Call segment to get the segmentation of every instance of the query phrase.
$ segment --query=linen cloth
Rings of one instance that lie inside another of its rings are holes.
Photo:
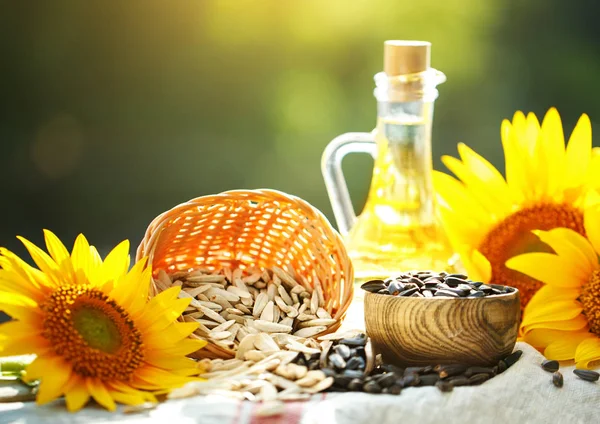
[[[552,374],[543,370],[540,365],[544,357],[529,345],[518,342],[516,348],[523,350],[523,356],[512,368],[479,386],[455,388],[453,392],[443,393],[434,387],[406,388],[399,396],[389,395],[373,395],[362,393],[336,393],[315,395],[308,401],[286,403],[284,414],[267,417],[256,416],[261,404],[215,396],[195,397],[164,402],[152,410],[131,414],[124,414],[120,408],[115,414],[94,406],[88,406],[74,415],[66,411],[62,400],[38,408],[33,402],[0,404],[0,423],[30,424],[47,423],[57,424],[68,423],[86,424],[119,422],[129,424],[171,423],[184,424],[198,423],[217,424],[241,423],[245,424],[346,423],[392,424],[416,423],[420,424],[439,423],[447,424],[470,423],[552,423],[584,424],[600,422],[600,382],[586,382],[573,375],[574,366],[564,366],[560,368],[564,376],[564,388],[557,388],[552,383]]]

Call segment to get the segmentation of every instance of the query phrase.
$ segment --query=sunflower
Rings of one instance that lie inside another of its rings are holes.
[[[554,107],[547,112],[541,127],[535,115],[530,113],[526,116],[520,111],[515,114],[512,121],[504,120],[501,127],[501,136],[505,157],[505,177],[484,158],[462,143],[458,145],[460,159],[444,155],[442,161],[458,179],[441,172],[434,172],[434,180],[441,219],[451,243],[471,277],[490,283],[514,286],[520,290],[522,306],[526,305],[543,283],[535,279],[506,267],[505,263],[509,258],[526,252],[551,250],[532,231],[565,227],[585,236],[583,209],[587,206],[600,202],[600,198],[591,183],[600,177],[600,156],[597,149],[592,149],[591,124],[587,115],[582,115],[572,133],[566,149],[560,116]]]
[[[26,369],[27,380],[40,380],[37,403],[44,404],[64,395],[69,411],[79,410],[92,398],[109,410],[115,410],[116,402],[133,405],[156,400],[154,395],[180,386],[193,379],[199,370],[195,362],[184,356],[204,346],[204,342],[187,338],[197,327],[197,323],[180,323],[174,322],[188,305],[191,299],[178,299],[179,287],[170,288],[148,301],[151,270],[145,259],[135,264],[129,272],[129,242],[123,241],[103,260],[82,234],[76,240],[71,254],[52,232],[44,231],[48,254],[30,242],[19,237],[39,269],[30,266],[7,249],[0,248],[0,308],[15,320],[0,326],[0,356],[35,354],[36,358]]]
[[[524,340],[539,349],[543,349],[546,358],[560,360],[575,360],[577,368],[589,368],[591,363],[600,359],[600,265],[598,256],[600,252],[600,206],[595,206],[585,210],[584,225],[587,239],[571,229],[559,228],[548,231],[535,231],[536,235],[553,249],[555,253],[540,252],[523,254],[512,258],[506,263],[507,267],[529,276],[546,284],[532,297],[525,310],[524,318],[520,327]]]

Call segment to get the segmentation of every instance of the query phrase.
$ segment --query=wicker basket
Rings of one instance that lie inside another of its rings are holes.
[[[272,190],[237,190],[197,198],[177,206],[154,219],[137,250],[137,260],[148,255],[155,276],[161,268],[168,273],[192,270],[198,268],[220,269],[227,266],[244,268],[251,265],[266,267],[291,265],[298,275],[314,288],[315,277],[321,283],[326,304],[332,311],[332,317],[338,321],[320,335],[338,330],[353,297],[353,269],[340,236],[331,226],[323,214],[308,203],[296,197]],[[229,358],[234,357],[234,351],[210,343],[206,347],[195,353],[194,357]],[[154,286],[151,293],[156,294],[158,289]]]

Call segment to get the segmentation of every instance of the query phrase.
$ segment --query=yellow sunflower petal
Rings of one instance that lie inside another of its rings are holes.
[[[504,198],[501,202],[494,196],[494,192],[485,183],[478,174],[468,167],[460,160],[450,156],[443,156],[441,159],[445,166],[452,172],[467,186],[468,190],[481,206],[485,209],[488,214],[492,216],[506,214],[510,207],[510,203]]]
[[[124,240],[111,251],[106,257],[102,265],[102,274],[105,280],[117,280],[122,275],[126,274],[130,264],[130,260],[129,253],[130,245],[128,240]]]
[[[478,224],[474,221],[465,219],[453,211],[446,205],[438,204],[438,211],[439,217],[444,227],[447,236],[455,251],[462,250],[461,246],[467,246],[478,245],[486,234],[486,228]]]
[[[71,256],[72,260],[73,266],[76,272],[80,270],[82,271],[86,280],[89,280],[88,276],[91,274],[90,272],[92,264],[90,249],[89,243],[83,234],[80,234],[76,239],[73,247]],[[84,283],[83,281],[80,283]]]
[[[147,354],[149,358],[150,357],[161,357],[175,355],[187,355],[200,349],[208,343],[204,340],[184,339],[175,345],[169,346],[165,346],[162,348],[158,347],[153,350],[149,350]]]
[[[92,397],[101,405],[110,411],[116,410],[116,405],[114,401],[109,392],[102,382],[96,379],[92,378],[86,378],[86,385],[87,389]]]
[[[548,231],[533,231],[533,233],[539,237],[541,241],[549,245],[555,252],[560,257],[574,264],[578,264],[584,274],[589,276],[598,266],[598,259],[592,247],[583,236],[572,230],[564,228],[559,228]]]
[[[148,298],[152,272],[151,267],[146,266],[146,259],[143,259],[138,262],[141,266],[139,269],[133,270],[126,276],[125,281],[135,281],[136,290],[130,290],[122,300],[123,304],[127,306],[133,315],[144,308]],[[127,282],[124,284],[132,284]]]
[[[41,271],[32,267],[21,259],[8,250],[0,247],[0,268],[0,279],[4,280],[5,288],[8,291],[22,291],[28,296],[37,301],[43,298],[44,292],[56,287],[56,283]]]
[[[530,184],[532,176],[536,182],[536,186],[546,186],[545,175],[536,175],[539,170],[535,168],[540,159],[535,157],[537,142],[539,131],[539,124],[534,116],[530,115],[526,120],[524,113],[518,111],[514,116],[511,130],[508,136],[507,142],[504,146],[506,158],[506,162],[511,161],[510,167],[512,178],[507,173],[507,181],[513,193],[513,197],[518,197],[531,200],[535,198],[535,187]],[[507,152],[511,152],[510,157]],[[507,163],[507,170],[509,166]]]
[[[543,322],[569,320],[574,318],[581,314],[582,310],[582,306],[579,302],[572,300],[557,300],[543,305],[539,305],[534,309],[529,309],[523,320],[523,326],[531,325],[537,322]]]
[[[572,333],[568,331],[553,330],[549,329],[533,329],[524,334],[523,340],[529,344],[537,348],[544,348],[554,341],[563,339],[565,335]]]
[[[578,346],[584,339],[589,337],[589,333],[585,332],[570,332],[563,335],[561,339],[556,339],[549,344],[544,351],[544,356],[549,359],[557,360],[561,361],[574,359],[575,357]]]
[[[587,181],[591,182],[591,186],[596,188],[600,187],[600,148],[597,147],[592,149],[592,153],[589,167],[588,168]]]
[[[137,394],[129,393],[125,393],[115,390],[110,390],[110,396],[116,401],[122,404],[129,405],[137,405],[142,404],[146,401],[141,395]]]
[[[566,151],[566,161],[564,167],[566,174],[566,185],[569,187],[584,185],[586,177],[591,160],[592,138],[592,132],[590,118],[584,113],[578,121],[575,128],[572,133],[569,140]]]
[[[559,287],[577,287],[588,281],[589,274],[585,274],[585,270],[580,267],[579,264],[572,263],[554,254],[546,253],[527,253],[509,259],[506,263],[506,267],[520,272],[546,284],[553,285]]]
[[[198,328],[198,323],[187,322],[185,323],[180,323],[172,324],[166,329],[164,333],[156,333],[148,334],[144,340],[148,347],[152,349],[164,344],[175,344],[189,336],[194,331]]]
[[[511,197],[515,202],[520,203],[524,200],[523,192],[517,188],[516,182],[522,180],[522,172],[523,170],[519,163],[520,159],[519,152],[513,142],[513,138],[511,137],[512,127],[510,121],[506,119],[502,121],[501,128],[501,138],[505,160],[505,173],[508,186],[511,193]]]
[[[84,380],[76,374],[73,374],[65,391],[65,398],[67,409],[71,412],[75,412],[81,409],[90,400],[90,395]]]
[[[60,276],[60,268],[52,258],[45,252],[26,239],[22,237],[18,236],[17,238],[22,242],[30,254],[32,258],[40,270],[52,280],[58,284],[62,283]]]
[[[61,269],[63,274],[66,274],[66,278],[72,277],[73,269],[70,256],[68,251],[64,245],[55,234],[48,230],[44,230],[44,234],[46,246],[49,253],[52,258]]]
[[[146,328],[146,331],[153,332],[161,331],[176,320],[190,304],[191,299],[179,299],[165,304],[158,308],[154,309],[145,308],[145,311],[136,322],[140,327]]]
[[[526,117],[522,135],[521,136],[519,144],[523,146],[524,151],[529,154],[529,156],[533,155],[537,150],[537,146],[540,142],[541,126],[537,117],[534,113],[529,112]],[[518,129],[519,126],[516,123],[515,125]]]
[[[434,171],[433,176],[433,182],[439,197],[453,209],[456,213],[461,214],[466,219],[472,220],[485,227],[489,226],[490,220],[489,214],[470,194],[462,183],[449,175],[438,171]]]
[[[587,319],[581,314],[577,314],[574,318],[568,319],[560,319],[548,321],[541,319],[532,320],[529,324],[522,324],[521,327],[523,334],[535,329],[547,329],[563,331],[576,331],[581,330],[587,327],[588,323]]]
[[[160,357],[155,355],[151,357],[146,358],[146,362],[151,365],[158,368],[165,369],[183,369],[188,368],[192,370],[192,374],[195,367],[195,362],[189,358],[179,357]]]
[[[180,387],[182,385],[190,381],[190,379],[185,376],[175,375],[167,371],[151,366],[146,366],[139,369],[139,372],[136,373],[136,376],[140,381],[145,383],[150,386],[170,388]]]
[[[479,280],[485,282],[490,282],[492,275],[492,271],[491,264],[483,254],[477,250],[474,250],[471,256],[472,263],[476,270],[475,276]]]
[[[127,308],[133,316],[137,316],[143,308],[148,298],[148,294],[151,281],[151,268],[145,268],[146,264],[145,259],[137,262],[129,272],[121,276],[115,283],[111,292],[111,297],[118,301],[122,306]]]
[[[52,401],[56,399],[62,395],[69,380],[71,375],[71,367],[60,358],[58,357],[54,357],[42,362],[48,366],[44,370],[40,370],[37,372],[41,372],[41,381],[36,399],[37,404],[42,405]],[[30,372],[30,368],[28,366],[27,373],[29,377]]]
[[[111,381],[106,384],[110,390],[118,391],[123,393],[141,396],[145,401],[154,403],[158,402],[156,398],[152,393],[136,389],[129,385],[127,385],[119,381]]]
[[[3,335],[0,335],[0,356],[9,356],[33,354],[44,355],[50,352],[52,348],[51,344],[45,339],[39,336],[40,335],[16,337],[7,337]]]
[[[36,325],[32,325],[29,323],[18,321],[11,321],[1,324],[0,325],[0,335],[3,335],[9,338],[19,338],[29,336],[35,337],[36,336],[40,336],[40,328]]]
[[[589,241],[592,245],[596,253],[600,255],[600,207],[596,206],[594,207],[590,207],[585,210],[584,217],[584,226],[586,231],[586,235]]]
[[[542,123],[543,144],[547,163],[548,170],[546,174],[548,179],[548,194],[552,196],[562,189],[564,183],[565,155],[565,145],[563,128],[560,116],[556,108],[551,108],[546,114]]]
[[[482,184],[487,187],[492,194],[494,199],[503,207],[503,214],[508,213],[511,206],[511,194],[506,182],[498,170],[487,160],[463,143],[459,143],[458,148],[459,154],[467,167],[471,170],[473,174],[478,176]]]
[[[588,338],[582,341],[577,347],[575,354],[575,359],[577,368],[589,368],[590,363],[600,360],[600,339],[595,334],[588,333]]]
[[[525,315],[534,310],[556,301],[568,301],[566,300],[574,301],[578,298],[581,292],[580,288],[560,288],[549,285],[544,285],[536,292],[529,302],[525,309]]]
[[[12,299],[6,300],[3,298],[11,295],[4,293],[0,293],[0,311],[2,311],[12,318],[31,326],[35,326],[43,319],[41,311],[34,306],[24,306],[15,304],[10,301],[15,297],[11,296]]]

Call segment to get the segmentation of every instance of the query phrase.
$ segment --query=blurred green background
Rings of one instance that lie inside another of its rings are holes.
[[[134,250],[151,220],[166,209],[193,197],[239,188],[274,188],[303,197],[333,219],[320,170],[320,156],[329,140],[347,131],[370,131],[375,124],[376,104],[372,95],[373,75],[381,70],[384,39],[421,39],[433,42],[432,65],[447,74],[448,82],[441,86],[435,114],[433,144],[435,167],[441,170],[440,155],[456,153],[456,142],[464,141],[501,168],[503,160],[499,134],[500,122],[519,109],[542,114],[551,106],[558,107],[569,134],[581,112],[590,114],[595,129],[600,121],[600,51],[597,1],[487,0],[344,0],[264,1],[218,0],[210,1],[0,1],[0,176],[2,183],[0,244],[24,254],[15,237],[17,233],[41,244],[43,227],[51,229],[69,245],[81,231],[104,253],[122,239],[130,238]],[[361,209],[369,186],[371,161],[364,157],[350,157],[345,164],[356,208]]]

